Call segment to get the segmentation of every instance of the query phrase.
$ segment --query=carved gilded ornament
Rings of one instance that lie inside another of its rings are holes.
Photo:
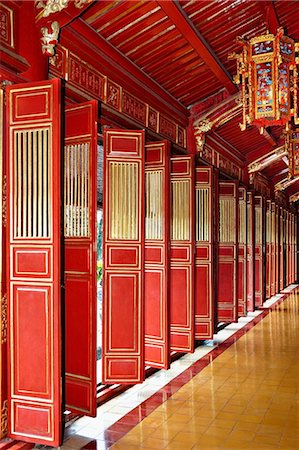
[[[45,18],[50,16],[51,14],[56,13],[61,11],[69,5],[69,0],[36,0],[35,3],[36,9],[43,9],[41,16]],[[90,3],[93,0],[72,0],[72,2],[76,8],[80,9],[81,8],[86,4]]]
[[[5,437],[7,435],[8,423],[8,402],[6,399],[3,403],[1,411],[1,433],[0,437],[1,439]]]
[[[42,38],[41,37],[43,55],[44,54],[47,56],[54,56],[55,49],[55,45],[58,43],[58,39],[59,31],[60,30],[59,25],[57,21],[51,23],[51,27],[52,31],[50,33],[48,27],[45,27],[41,28]]]
[[[291,196],[290,197],[289,199],[290,203],[293,203],[299,200],[299,192],[296,193]]]
[[[3,344],[7,342],[7,296],[8,295],[4,294],[1,300],[1,343]]]
[[[198,152],[202,152],[204,147],[205,141],[205,133],[206,133],[212,129],[212,122],[211,122],[207,119],[205,119],[196,126],[194,128],[195,135],[197,146],[197,150]]]
[[[248,167],[248,172],[251,173],[256,172],[260,170],[262,165],[260,162],[255,162],[251,164]]]

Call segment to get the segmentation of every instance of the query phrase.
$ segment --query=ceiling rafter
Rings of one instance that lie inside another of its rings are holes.
[[[275,34],[277,33],[277,29],[280,28],[280,24],[273,0],[272,1],[263,1],[259,2],[260,7],[264,16],[264,20],[268,29],[270,33]]]
[[[239,91],[234,83],[230,74],[225,68],[217,56],[186,14],[177,1],[171,1],[157,0],[157,2],[161,8],[167,15],[168,17],[201,58],[218,79],[226,88],[231,95]]]

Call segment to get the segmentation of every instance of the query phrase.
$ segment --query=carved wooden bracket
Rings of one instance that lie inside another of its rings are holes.
[[[40,28],[42,36],[41,39],[43,54],[49,57],[55,56],[55,47],[58,42],[60,29],[68,24],[80,15],[93,0],[35,0],[36,18],[36,25]]]

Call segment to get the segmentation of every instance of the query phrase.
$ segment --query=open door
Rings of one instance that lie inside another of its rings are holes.
[[[277,264],[276,257],[276,206],[274,202],[271,202],[271,270],[270,291],[270,295],[272,296],[276,294],[276,262]]]
[[[218,177],[213,167],[204,166],[202,167],[196,167],[195,176],[195,243],[196,247],[195,266],[195,339],[201,340],[212,339],[215,331],[215,319],[216,313],[214,280],[215,282],[215,270],[216,266],[215,259],[215,245],[216,247],[214,228],[217,227],[215,214],[216,204],[219,200],[215,195],[216,190],[214,185],[218,184]]]
[[[136,131],[105,129],[104,134],[104,148],[103,243],[104,247],[103,274],[103,383],[116,383],[133,384],[143,381],[144,377],[144,213],[144,131]]]
[[[194,291],[194,208],[194,163],[193,156],[189,155],[187,156],[175,156],[171,158],[171,184],[172,200],[171,223],[171,279],[170,283],[171,333],[171,350],[185,352],[194,352],[195,326]]]
[[[256,195],[254,198],[255,220],[255,306],[258,307],[262,306],[264,299],[264,273],[265,275],[264,266],[263,240],[264,236],[264,208],[263,197],[260,195]]]
[[[145,156],[146,160],[145,167],[145,268],[144,278],[145,288],[145,362],[146,366],[168,369],[170,361],[170,355],[169,280],[169,261],[170,231],[169,227],[170,215],[170,150],[168,141],[146,144]]]
[[[238,319],[238,212],[238,181],[221,181],[219,184],[219,259],[218,284],[218,322],[236,322]]]
[[[15,85],[7,88],[8,150],[7,154],[8,170],[8,228],[8,272],[9,320],[8,365],[9,369],[8,402],[9,417],[8,421],[9,437],[20,440],[54,446],[61,445],[62,431],[61,314],[61,219],[61,192],[60,173],[61,143],[60,80],[55,80]]]
[[[247,194],[247,311],[253,312],[255,308],[255,300],[254,277],[254,244],[255,236],[254,217],[254,195],[252,191],[248,191]]]
[[[247,266],[246,252],[247,244],[247,193],[245,188],[240,186],[239,189],[239,208],[238,243],[238,309],[238,317],[246,316],[247,312],[247,274],[246,276]]]
[[[92,101],[67,108],[65,112],[64,182],[64,222],[65,264],[65,334],[66,408],[73,412],[96,416],[96,387],[97,383],[96,372],[97,323],[96,319],[97,305],[97,286],[96,249],[97,235],[96,224],[97,188],[97,101]]]
[[[271,296],[271,290],[272,270],[272,224],[271,205],[271,201],[267,199],[266,204],[266,299],[270,298]]]
[[[284,234],[284,209],[281,207],[279,207],[279,291],[283,290],[284,286],[284,281],[283,283],[284,277],[284,263],[283,250],[284,244],[283,246]]]
[[[278,205],[275,204],[275,245],[274,249],[275,267],[275,294],[279,294],[279,209]]]

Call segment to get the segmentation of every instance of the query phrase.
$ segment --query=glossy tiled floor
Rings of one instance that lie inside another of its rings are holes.
[[[228,341],[224,342],[222,350],[216,349],[190,367],[188,373],[183,373],[174,380],[168,390],[162,389],[167,395],[148,400],[138,411],[139,417],[131,413],[126,415],[104,436],[99,435],[92,440],[82,440],[81,448],[100,449],[107,448],[127,450],[142,449],[250,449],[299,449],[299,287],[282,302],[274,307],[273,311],[266,310],[255,319],[256,325],[246,325],[251,329],[247,332],[241,330]],[[122,438],[116,439],[118,430],[130,430]],[[72,448],[71,437],[62,448]],[[77,445],[80,444],[80,436],[76,435]]]

